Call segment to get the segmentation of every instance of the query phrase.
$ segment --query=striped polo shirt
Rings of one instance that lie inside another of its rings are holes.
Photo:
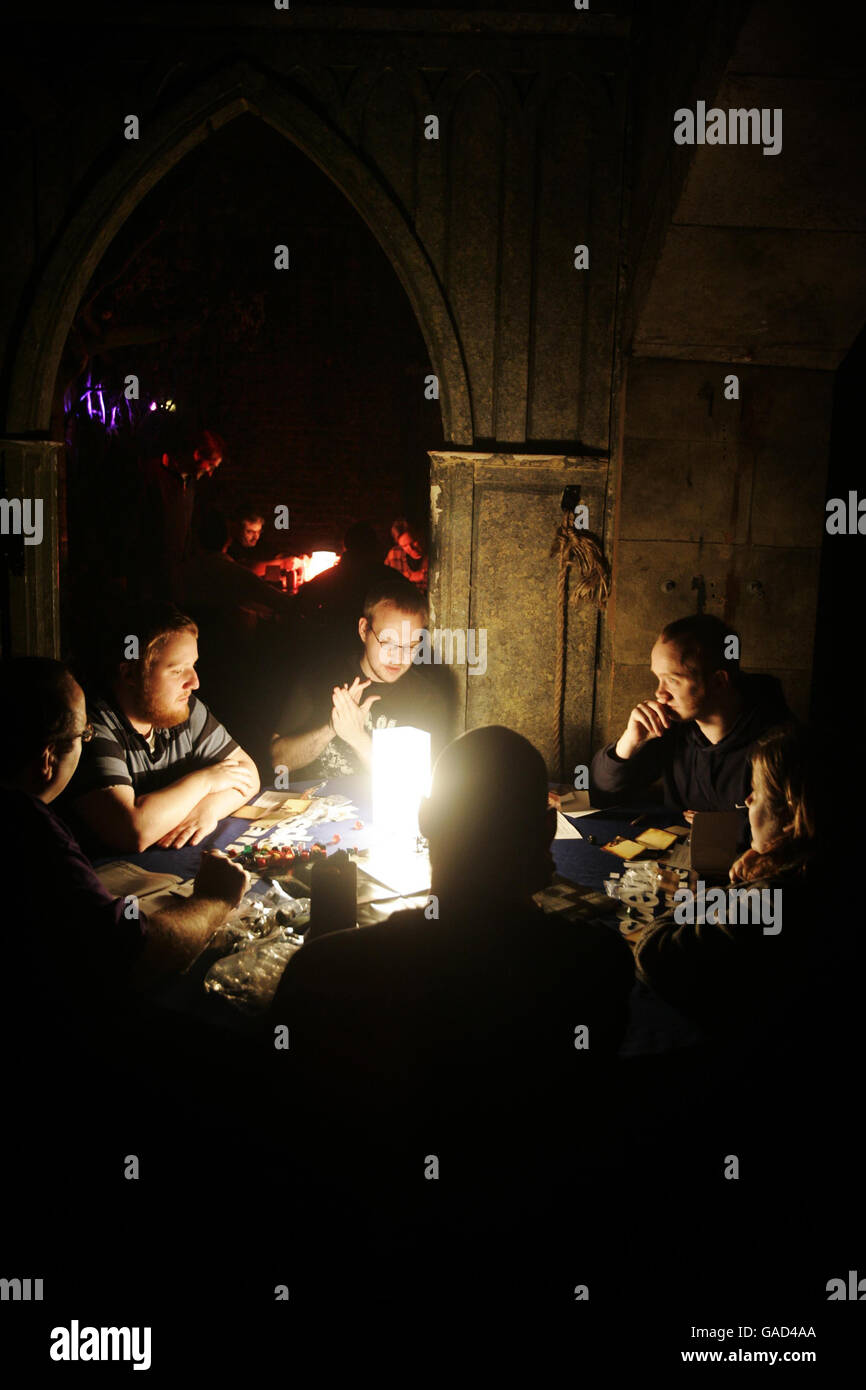
[[[94,739],[83,745],[81,758],[66,798],[70,803],[95,790],[117,786],[131,786],[136,797],[158,790],[197,769],[220,762],[239,745],[193,693],[190,698],[188,719],[172,728],[155,730],[153,751],[146,739],[133,729],[121,711],[102,698],[88,706],[88,716],[94,728]]]

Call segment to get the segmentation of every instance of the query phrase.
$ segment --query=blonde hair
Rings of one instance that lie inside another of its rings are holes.
[[[135,667],[138,681],[146,680],[164,648],[173,637],[183,632],[198,637],[198,627],[190,617],[180,612],[176,606],[166,601],[148,600],[126,607],[112,625],[111,635],[103,651],[102,680],[110,685],[116,677],[120,665],[127,664]],[[127,641],[132,634],[138,639],[138,658],[132,661],[125,653]]]
[[[819,788],[820,766],[812,737],[804,727],[792,724],[771,729],[758,739],[751,752],[752,774],[758,773],[773,816],[782,829],[762,857],[767,871],[787,869],[803,870],[815,854],[819,819]]]
[[[187,633],[196,638],[198,637],[198,627],[192,620],[178,613],[183,620],[172,626],[156,634],[149,640],[141,653],[141,675],[144,680],[149,676],[160,655],[171,639],[179,633]]]

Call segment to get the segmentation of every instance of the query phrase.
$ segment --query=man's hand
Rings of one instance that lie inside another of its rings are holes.
[[[208,790],[209,794],[235,790],[241,795],[249,797],[257,790],[257,776],[253,768],[233,755],[230,755],[223,760],[204,769],[208,776]]]
[[[626,729],[617,742],[615,750],[618,757],[627,760],[645,743],[650,739],[661,736],[679,717],[670,707],[662,704],[653,698],[637,705],[631,712]]]
[[[357,676],[351,686],[335,687],[333,691],[333,704],[331,720],[335,733],[351,746],[356,747],[370,737],[365,728],[367,714],[373,703],[382,697],[373,694],[362,702],[362,696],[370,681],[361,682]]]
[[[219,851],[209,850],[203,852],[198,872],[194,884],[193,897],[202,898],[223,902],[231,909],[238,905],[249,885],[250,877],[246,871]]]
[[[364,690],[371,684],[370,680],[362,681],[361,678],[356,676],[350,686],[344,685],[341,689],[347,691],[356,704],[360,704]],[[381,698],[377,696],[372,698]]]
[[[190,811],[179,824],[156,842],[159,846],[167,849],[180,848],[187,844],[197,845],[217,827],[218,819],[209,808],[206,798]]]

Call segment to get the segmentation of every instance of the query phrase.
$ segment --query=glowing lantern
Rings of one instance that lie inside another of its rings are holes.
[[[305,583],[336,564],[339,558],[336,552],[328,551],[314,551],[310,557],[305,559]]]
[[[430,777],[430,733],[411,727],[373,729],[372,798],[374,831],[377,844],[388,844],[401,847],[413,847],[419,834],[418,811],[422,798],[429,793]]]

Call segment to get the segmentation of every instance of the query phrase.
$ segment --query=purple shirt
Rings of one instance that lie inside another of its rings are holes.
[[[5,902],[6,942],[20,952],[23,946],[28,968],[35,973],[29,984],[51,990],[52,986],[70,989],[70,971],[95,984],[122,977],[143,948],[147,930],[146,917],[130,918],[125,915],[125,899],[112,897],[101,883],[68,827],[45,803],[23,791],[0,788],[0,817],[11,882]]]

